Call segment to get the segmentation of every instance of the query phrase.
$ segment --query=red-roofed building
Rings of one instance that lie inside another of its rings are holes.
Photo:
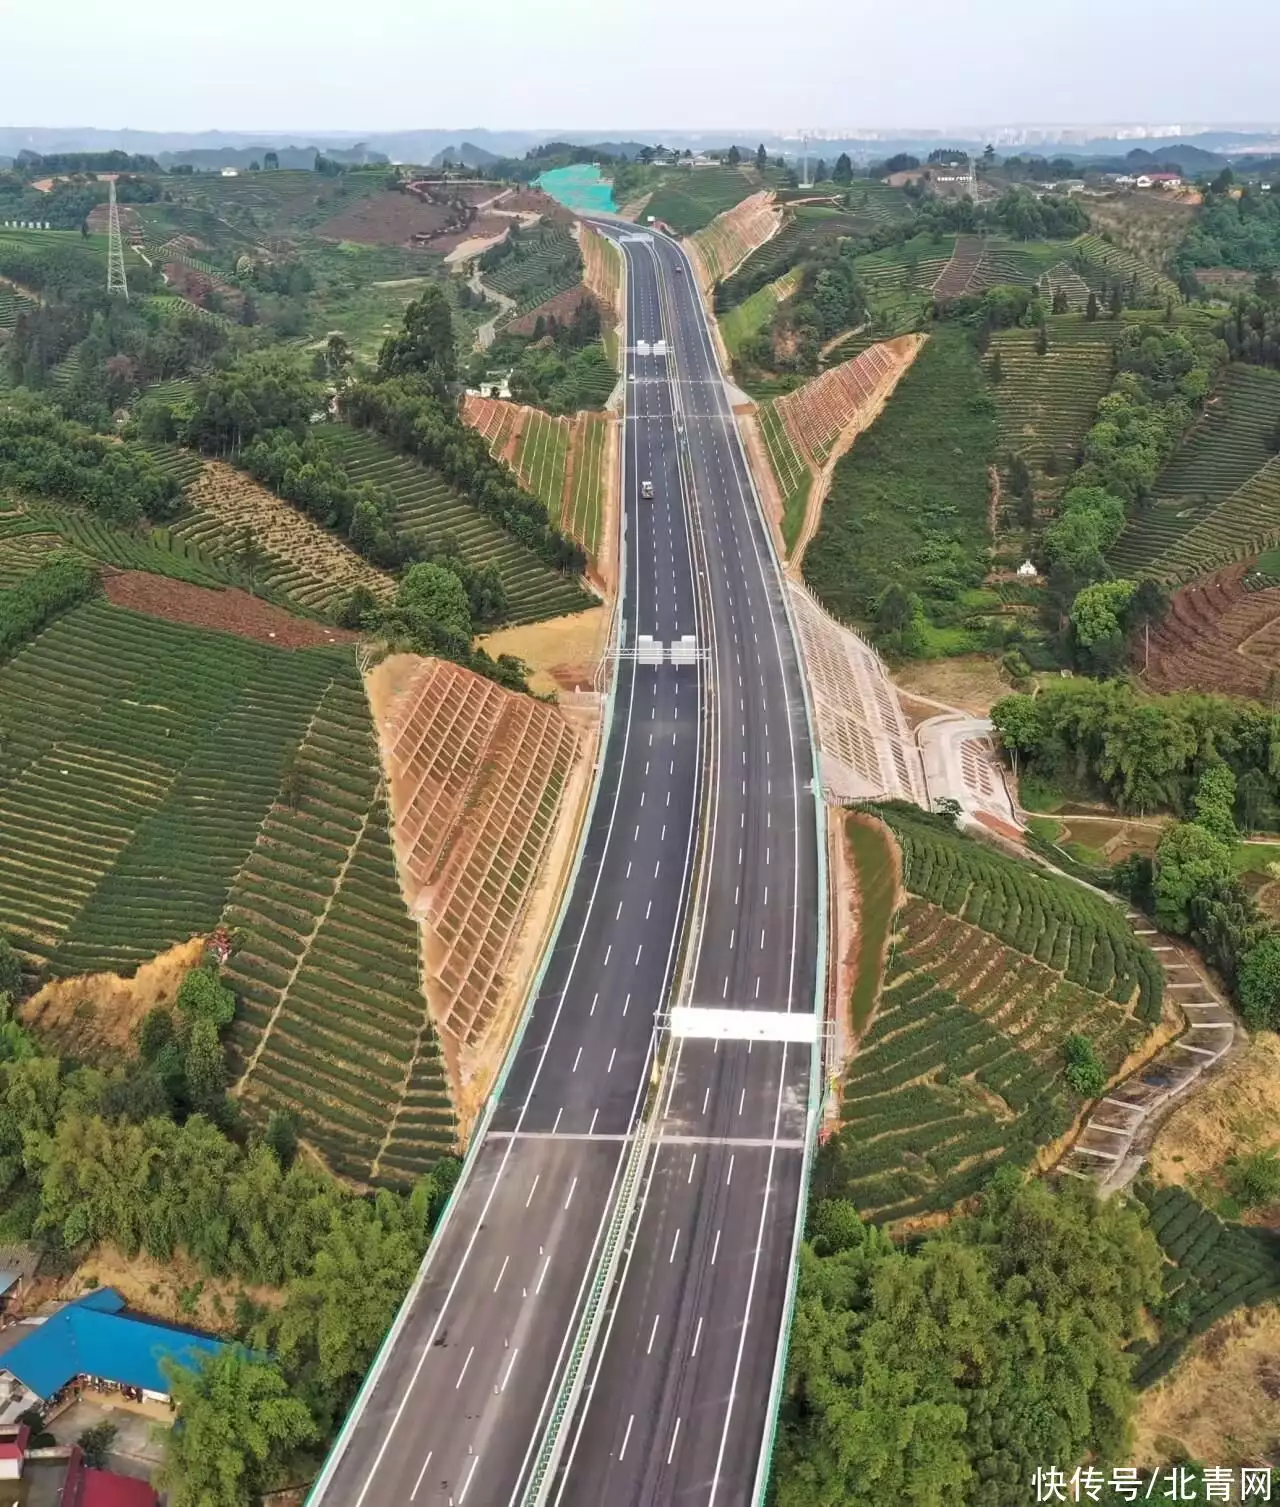
[[[107,1471],[85,1467],[79,1447],[73,1447],[58,1507],[158,1507],[157,1493],[147,1482]]]
[[[0,1434],[0,1479],[17,1479],[21,1477],[23,1461],[30,1436],[30,1428],[25,1424],[21,1424]]]

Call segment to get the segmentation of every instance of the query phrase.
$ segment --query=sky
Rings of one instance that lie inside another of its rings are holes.
[[[100,0],[0,0],[0,35],[8,62],[0,103],[0,124],[177,130],[368,131],[465,127],[633,131],[672,129],[934,127],[1006,123],[1263,122],[1279,118],[1280,3],[1272,0],[948,0],[620,0],[258,0],[222,0],[202,6],[131,0],[122,9]]]

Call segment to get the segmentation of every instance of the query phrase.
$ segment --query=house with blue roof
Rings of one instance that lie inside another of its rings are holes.
[[[191,1368],[226,1348],[221,1341],[126,1313],[124,1299],[112,1288],[100,1288],[66,1304],[39,1323],[17,1326],[31,1331],[0,1354],[0,1375],[6,1373],[46,1404],[76,1380],[106,1384],[138,1392],[145,1400],[166,1401],[170,1387],[160,1365],[165,1359]]]

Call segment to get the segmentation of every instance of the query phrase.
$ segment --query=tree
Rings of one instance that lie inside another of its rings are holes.
[[[470,603],[466,591],[457,575],[443,566],[431,563],[412,565],[403,578],[396,595],[396,607],[414,610],[438,626],[447,635],[469,643],[471,635]]]
[[[1000,350],[996,349],[993,353],[989,365],[988,373],[991,381],[996,384],[1002,383],[1004,377],[1003,364]]]
[[[759,143],[755,156],[756,169],[763,175],[768,165],[768,157],[764,144]]]
[[[1238,991],[1243,1016],[1250,1029],[1280,1030],[1280,935],[1271,935],[1264,938],[1245,954],[1239,966]]]
[[[296,1157],[298,1142],[297,1126],[293,1115],[286,1111],[271,1111],[264,1137],[264,1144],[268,1146],[283,1170],[287,1172],[293,1164]]]
[[[106,1469],[108,1462],[108,1457],[118,1432],[118,1427],[107,1419],[84,1430],[78,1436],[77,1442],[83,1454],[85,1465],[92,1469]]]
[[[1041,356],[1047,354],[1049,347],[1048,333],[1046,324],[1042,320],[1037,328],[1035,347],[1037,354]]]
[[[1234,816],[1237,792],[1237,780],[1231,768],[1222,761],[1208,766],[1200,776],[1193,800],[1194,821],[1223,843],[1234,843],[1238,837]]]
[[[179,988],[176,1001],[179,1012],[191,1022],[206,1020],[212,1023],[216,1030],[221,1030],[233,1021],[235,1010],[235,997],[231,990],[220,983],[216,969],[210,966],[194,968],[188,972]]]
[[[168,1435],[166,1458],[159,1475],[160,1484],[169,1492],[170,1507],[252,1507],[264,1491],[279,1485],[289,1460],[298,1449],[317,1440],[317,1429],[305,1404],[291,1394],[284,1376],[274,1364],[254,1359],[244,1349],[229,1347],[206,1360],[197,1372],[166,1361],[161,1362],[180,1412],[180,1423]]]
[[[1091,289],[1088,295],[1085,312],[1086,321],[1093,322],[1099,318],[1099,306],[1096,293]]]
[[[1243,1157],[1234,1158],[1227,1166],[1226,1179],[1228,1190],[1238,1203],[1247,1208],[1271,1205],[1280,1201],[1280,1157],[1275,1152],[1259,1151]]]
[[[15,1000],[20,992],[22,981],[22,973],[20,961],[7,936],[0,932],[0,996],[7,996],[11,1000]]]
[[[432,283],[406,308],[401,331],[384,340],[378,358],[378,370],[384,376],[400,376],[422,373],[430,374],[440,386],[453,382],[457,372],[456,347],[451,308],[442,289]]]
[[[1095,583],[1082,589],[1075,597],[1071,611],[1071,622],[1076,646],[1086,667],[1099,674],[1112,674],[1122,666],[1125,653],[1124,624],[1126,611],[1134,595],[1135,583],[1127,580],[1112,580]]]
[[[266,170],[278,170],[279,166],[279,159],[276,151],[273,149],[268,151],[264,154],[263,161],[263,165]]]
[[[186,1088],[191,1105],[197,1113],[214,1114],[220,1107],[226,1088],[226,1068],[223,1050],[218,1037],[217,1028],[210,1019],[199,1018],[194,1021],[187,1032],[183,1052]]]
[[[837,158],[832,173],[832,179],[836,184],[847,185],[852,182],[852,164],[849,155],[845,152],[841,152]]]
[[[250,593],[254,591],[256,573],[262,562],[262,551],[256,535],[247,524],[241,531],[235,553],[236,563],[247,579]]]
[[[1186,935],[1191,929],[1191,905],[1193,900],[1228,889],[1235,877],[1231,847],[1198,823],[1179,823],[1167,829],[1157,849],[1154,892],[1157,924],[1177,935]]]
[[[731,145],[726,156],[726,160],[728,164],[735,167],[739,165],[741,161],[741,154],[737,145]]]
[[[1063,1074],[1074,1091],[1083,1099],[1096,1099],[1106,1087],[1107,1077],[1105,1068],[1099,1059],[1089,1037],[1078,1032],[1068,1036],[1063,1046],[1063,1054],[1066,1065]]]
[[[327,373],[335,382],[342,383],[354,360],[354,355],[346,338],[342,333],[334,331],[327,336],[324,352],[324,360]]]
[[[816,164],[814,172],[814,182],[819,183],[827,181],[827,164],[825,159],[819,158]]]

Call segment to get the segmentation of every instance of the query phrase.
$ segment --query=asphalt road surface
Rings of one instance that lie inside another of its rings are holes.
[[[681,939],[689,938],[687,1004],[812,1012],[817,968],[817,823],[800,671],[767,541],[696,293],[679,249],[658,236],[621,241],[628,262],[622,650],[601,779],[569,905],[481,1145],[415,1288],[310,1501],[313,1507],[495,1507],[521,1499],[559,1386],[655,1064],[656,1018],[671,1005]],[[809,1046],[683,1041],[668,1068],[658,1135],[644,1174],[642,1201],[577,1416],[571,1419],[551,1498],[583,1507],[749,1502],[764,1434],[799,1198],[810,1071]],[[688,663],[646,663],[639,636],[665,646],[694,634],[699,654]]]

